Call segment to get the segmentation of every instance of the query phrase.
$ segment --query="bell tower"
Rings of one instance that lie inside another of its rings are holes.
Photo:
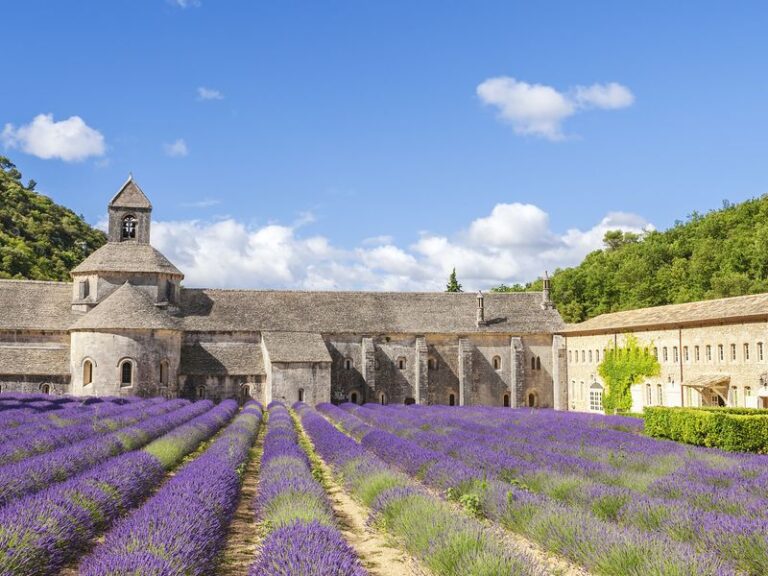
[[[149,244],[152,204],[130,175],[127,180],[108,205],[109,220],[108,241],[113,243],[128,242],[142,244]]]

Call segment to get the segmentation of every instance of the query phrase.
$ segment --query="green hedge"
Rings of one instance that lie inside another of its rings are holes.
[[[648,407],[644,409],[645,419],[645,433],[649,436],[668,439],[695,445],[720,448],[724,450],[768,454],[768,411],[762,410],[677,408],[657,407]]]

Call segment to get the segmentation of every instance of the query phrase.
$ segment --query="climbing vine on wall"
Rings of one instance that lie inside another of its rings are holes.
[[[631,385],[640,383],[646,378],[660,375],[660,365],[651,347],[641,345],[636,336],[628,334],[624,336],[624,346],[616,346],[612,343],[606,350],[603,361],[598,365],[598,371],[606,387],[603,397],[603,407],[607,413],[630,411],[632,406]]]

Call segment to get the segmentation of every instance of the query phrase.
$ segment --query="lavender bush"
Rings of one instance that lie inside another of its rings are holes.
[[[217,556],[223,545],[227,528],[237,505],[240,487],[240,470],[255,439],[261,419],[261,407],[255,402],[247,405],[234,420],[201,455],[186,465],[146,503],[118,523],[107,535],[104,541],[81,564],[79,572],[82,576],[100,576],[132,574],[147,576],[188,576],[209,574],[213,572]]]
[[[269,420],[261,463],[258,493],[253,504],[255,513],[267,533],[256,561],[249,572],[249,576],[289,575],[294,576],[363,576],[367,573],[362,567],[355,553],[344,540],[336,527],[332,508],[324,489],[313,476],[310,461],[307,454],[300,444],[295,425],[286,407],[279,403],[272,403],[269,408]]]
[[[52,486],[38,493],[20,499],[0,509],[0,573],[4,576],[46,576],[55,574],[64,563],[76,557],[98,533],[105,529],[119,516],[139,503],[151,489],[162,481],[167,465],[149,452],[151,445],[145,450],[134,451],[112,458],[67,481]],[[189,436],[190,442],[183,442],[186,451],[177,451],[178,462],[200,442],[213,435],[236,409],[226,404],[211,408],[209,401],[186,407],[203,406],[209,410],[168,433],[179,444],[182,436]],[[162,418],[172,419],[175,413],[169,413]],[[162,422],[156,425],[162,429]]]

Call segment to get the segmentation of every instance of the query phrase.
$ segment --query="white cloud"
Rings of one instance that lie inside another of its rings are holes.
[[[565,92],[561,92],[550,86],[539,84],[530,84],[511,77],[502,76],[488,79],[477,86],[476,91],[482,102],[497,108],[502,119],[512,124],[515,132],[525,135],[534,135],[553,140],[563,140],[562,124],[566,119],[583,110],[596,108],[601,109],[616,109],[630,106],[634,101],[634,96],[630,90],[618,83],[596,84],[589,86],[577,86]]]
[[[67,162],[80,161],[93,156],[104,156],[106,149],[105,139],[100,132],[90,127],[78,116],[72,116],[66,120],[54,121],[52,114],[39,114],[30,123],[17,128],[11,124],[6,124],[0,135],[0,139],[6,148],[19,148],[24,152],[45,159],[57,158]]]
[[[170,4],[171,4],[180,8],[185,9],[189,7],[198,7],[202,4],[201,0],[168,0]]]
[[[172,143],[168,144],[164,144],[164,149],[167,156],[172,157],[186,157],[189,153],[187,145],[184,139],[179,138]]]
[[[232,217],[214,221],[194,220],[156,223],[153,228],[153,243],[186,273],[186,285],[237,288],[282,288],[319,290],[342,289],[387,290],[442,290],[449,273],[454,266],[466,290],[484,289],[503,283],[525,282],[540,276],[544,270],[578,264],[586,254],[602,247],[602,238],[607,230],[616,229],[639,232],[649,229],[649,224],[640,216],[624,213],[610,213],[588,230],[572,229],[559,233],[552,231],[547,213],[534,205],[513,203],[496,205],[489,215],[476,219],[450,237],[424,232],[411,246],[396,246],[389,237],[364,240],[351,249],[340,248],[323,236],[302,233],[313,221],[308,215],[303,215],[290,225],[271,224],[252,228]]]
[[[197,99],[201,101],[220,100],[224,99],[223,93],[218,90],[201,86],[197,88],[197,92],[198,96]]]

